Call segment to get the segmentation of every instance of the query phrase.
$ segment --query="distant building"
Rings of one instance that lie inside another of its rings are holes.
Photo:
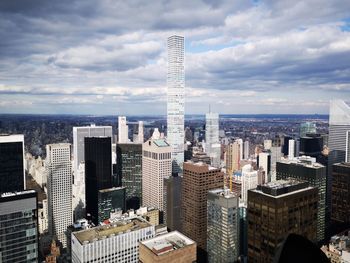
[[[242,177],[241,182],[242,180],[241,189],[241,198],[246,207],[247,206],[248,198],[248,190],[256,188],[256,187],[258,184],[258,171],[254,170],[253,166],[250,164],[248,164],[242,167]]]
[[[135,217],[113,222],[107,225],[95,227],[88,229],[72,233],[72,263],[95,262],[107,262],[130,263],[139,263],[139,242],[145,240],[155,237],[155,227],[140,217]]]
[[[192,262],[196,262],[196,243],[179,232],[176,231],[165,234],[140,242],[140,246],[139,259],[141,263],[171,263],[186,262],[190,263]]]
[[[288,157],[289,159],[293,159],[296,155],[295,154],[295,140],[291,139],[288,142]]]
[[[102,222],[107,219],[111,218],[111,213],[113,213],[119,210],[124,212],[125,210],[126,212],[125,195],[125,187],[112,187],[114,188],[103,189],[98,191],[98,222]]]
[[[333,178],[332,185],[332,220],[341,223],[350,223],[350,163],[341,162],[343,163],[338,163],[333,165],[332,174]]]
[[[300,234],[314,242],[317,240],[317,214],[318,192],[317,188],[309,187],[307,182],[294,181],[290,180],[279,180],[263,185],[259,185],[256,189],[248,191],[248,211],[247,215],[248,221],[248,262],[273,262],[278,247],[280,247],[287,236],[291,233]],[[302,198],[303,202],[299,202]]]
[[[126,188],[126,199],[127,209],[138,209],[142,203],[142,144],[138,143],[127,143],[125,144],[117,144],[117,172],[118,176],[121,180],[121,185]]]
[[[185,162],[184,164],[182,188],[182,203],[181,207],[182,215],[182,230],[185,235],[196,241],[201,256],[206,257],[207,243],[207,191],[223,187],[224,183],[223,174],[220,169],[212,167],[202,163]]]
[[[315,158],[303,156],[292,160],[285,159],[277,162],[276,173],[277,171],[277,180],[285,179],[285,180],[290,178],[300,180],[307,181],[310,186],[317,187],[319,195],[318,201],[317,218],[317,241],[322,241],[325,237],[325,219],[326,185],[326,167],[316,162]]]
[[[184,117],[185,109],[184,111],[185,101],[185,71],[184,66],[185,62],[184,51],[184,37],[175,35],[169,37],[167,41],[168,61],[167,84],[168,88],[167,93],[167,142],[172,146],[172,155],[173,165],[172,172],[175,173],[181,172],[184,160]]]
[[[322,153],[324,144],[323,143],[323,137],[319,134],[306,134],[306,135],[300,138],[300,155],[304,155],[318,158]]]
[[[163,198],[163,183],[164,178],[171,176],[172,168],[172,164],[171,153],[172,149],[170,145],[163,139],[161,139],[156,136],[145,142],[142,147],[143,154],[142,161],[142,202],[143,206],[158,208],[160,211],[164,211]]]
[[[257,164],[258,168],[262,168],[262,170],[264,171],[265,179],[264,177],[264,182],[270,182],[271,180],[271,156],[270,152],[260,152],[258,156],[258,162]]]
[[[22,191],[26,189],[25,182],[25,170],[24,147],[24,135],[6,135],[0,134],[0,194],[7,192]]]
[[[37,218],[38,214],[37,207],[37,193],[33,190],[27,190],[29,191],[24,191],[9,193],[3,193],[0,197],[0,262],[4,263],[21,262],[38,262],[38,223]]]
[[[129,142],[128,135],[128,128],[127,121],[125,116],[119,116],[118,119],[118,143],[127,143]]]
[[[237,262],[239,255],[239,198],[227,189],[216,189],[208,191],[207,210],[207,216],[208,220],[207,231],[207,240],[208,262]]]
[[[112,187],[112,162],[111,158],[112,154],[112,148],[111,137],[90,137],[85,139],[85,173],[86,195],[86,213],[91,215],[92,220],[95,225],[99,224],[98,219],[98,191],[103,189],[107,189]]]
[[[164,203],[165,207],[164,216],[164,220],[168,228],[172,231],[181,231],[181,199],[182,199],[181,195],[182,183],[183,177],[178,175],[174,176],[164,178]]]
[[[332,236],[332,237],[328,245],[325,245],[321,247],[321,249],[326,255],[332,263],[345,263],[350,262],[350,231],[348,230],[343,233]]]
[[[230,174],[240,169],[240,160],[241,160],[240,156],[241,146],[238,141],[236,141],[234,142],[229,144],[226,149],[226,169],[228,172]]]
[[[244,141],[244,154],[243,158],[244,160],[248,160],[250,157],[250,148],[249,141]]]
[[[67,242],[65,232],[68,226],[73,223],[72,198],[72,184],[73,182],[71,156],[71,145],[67,143],[62,143],[58,144],[50,144],[46,146],[46,150],[47,156],[46,161],[46,165],[48,173],[48,227],[51,238],[56,237],[62,244],[64,248],[67,246]]]
[[[211,158],[211,165],[218,168],[220,167],[221,146],[219,140],[219,117],[218,113],[214,113],[210,112],[206,114],[206,131],[205,135],[206,139],[205,138],[206,144],[206,151],[207,155]]]
[[[196,152],[198,153],[194,153],[191,160],[192,162],[197,163],[202,162],[209,165],[211,164],[211,160],[209,156],[206,153],[202,152]]]
[[[308,134],[316,134],[316,123],[310,122],[304,122],[306,123],[301,123],[300,126],[300,137],[304,137]]]

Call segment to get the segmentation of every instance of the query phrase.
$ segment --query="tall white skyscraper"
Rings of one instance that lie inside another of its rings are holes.
[[[139,121],[138,124],[138,143],[143,143],[144,141],[144,132],[143,125],[143,121]]]
[[[73,223],[72,202],[72,175],[71,152],[71,145],[67,143],[61,143],[59,144],[51,144],[46,146],[46,154],[47,152],[46,164],[48,175],[48,227],[50,236],[55,237],[62,243],[63,247],[66,247],[67,243],[65,231],[67,230],[67,227]]]
[[[163,186],[164,178],[171,176],[172,169],[171,148],[169,144],[163,139],[159,139],[159,133],[143,144],[142,149],[143,154],[142,157],[142,200],[143,206],[153,207],[158,209],[164,212]]]
[[[244,157],[243,159],[248,160],[250,156],[250,150],[249,141],[245,141],[244,144],[244,148],[243,146],[244,150],[244,154],[243,158]]]
[[[244,159],[243,158],[243,149],[244,143],[243,145],[243,140],[239,138],[239,139],[236,140],[240,146],[240,160]]]
[[[219,140],[219,117],[218,113],[214,113],[210,112],[206,114],[206,152],[209,157],[210,157],[211,161],[211,165],[218,168],[220,165],[221,146]]]
[[[167,97],[167,140],[172,148],[172,166],[173,172],[178,172],[182,171],[184,159],[184,123],[185,89],[184,48],[184,37],[175,35],[169,37],[167,42],[168,58],[168,63],[167,84],[168,88]]]
[[[288,148],[288,159],[293,159],[295,156],[295,140],[289,140],[288,143],[289,147]]]
[[[119,116],[118,119],[118,143],[127,143],[129,141],[128,138],[128,127],[127,123],[126,118],[125,116]]]

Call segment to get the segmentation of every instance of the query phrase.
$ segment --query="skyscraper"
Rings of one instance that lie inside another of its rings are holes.
[[[118,143],[127,143],[129,141],[128,136],[128,127],[127,123],[126,118],[125,116],[119,116],[118,119]]]
[[[308,182],[310,186],[317,187],[319,195],[318,196],[317,223],[317,241],[322,241],[325,237],[325,216],[326,182],[326,167],[316,162],[315,158],[305,157],[301,157],[291,160],[284,159],[277,162],[276,167],[277,180],[284,179],[289,179],[289,178],[306,181]]]
[[[316,241],[317,234],[317,213],[318,191],[316,187],[309,187],[307,182],[278,180],[264,185],[259,185],[256,189],[248,191],[248,211],[247,215],[248,221],[248,262],[272,262],[278,249],[282,244],[285,238],[291,233],[300,234],[314,242]]]
[[[144,132],[143,125],[143,121],[139,121],[138,124],[138,143],[141,143],[141,145],[144,141]]]
[[[288,157],[289,159],[293,159],[295,156],[295,140],[291,139],[288,142]]]
[[[242,186],[241,190],[242,200],[245,206],[247,206],[248,196],[248,190],[255,188],[258,184],[258,171],[254,170],[251,164],[248,164],[242,167]]]
[[[245,141],[244,144],[244,154],[243,159],[248,160],[250,156],[250,150],[249,141]]]
[[[63,247],[66,247],[67,243],[65,232],[68,226],[69,226],[73,223],[72,200],[72,180],[71,149],[71,145],[66,143],[61,143],[59,144],[50,144],[46,146],[46,154],[47,152],[46,164],[48,175],[48,223],[49,233],[51,237],[56,236],[58,240],[62,243]]]
[[[113,188],[103,189],[98,191],[98,222],[102,222],[107,219],[111,218],[111,213],[114,213],[118,211],[124,212],[126,211],[125,200],[125,187],[111,187]]]
[[[234,142],[229,144],[226,148],[226,169],[229,174],[231,174],[236,171],[240,169],[240,150],[241,146],[238,141],[236,141]]]
[[[350,160],[345,160],[346,156],[347,144],[347,139],[349,139],[348,135],[350,130],[350,106],[342,100],[334,100],[330,102],[329,125],[329,132],[328,145],[329,149],[328,162],[327,191],[326,203],[327,207],[326,211],[327,215],[326,218],[329,223],[329,219],[330,221],[331,205],[332,179],[332,172],[333,164],[342,162]]]
[[[126,201],[127,209],[138,209],[142,202],[142,143],[129,143],[121,144],[117,143],[117,174],[120,181],[121,178],[121,183],[123,187],[126,187]]]
[[[182,168],[184,160],[184,122],[185,90],[184,47],[184,37],[175,35],[169,37],[167,42],[168,58],[167,87],[168,85],[167,100],[167,140],[172,148],[172,165],[174,173],[182,171]]]
[[[218,113],[214,113],[210,112],[206,114],[206,131],[205,135],[206,139],[206,151],[207,155],[211,158],[211,165],[218,168],[220,165],[221,146],[219,140],[219,117]]]
[[[315,134],[316,132],[316,123],[310,122],[304,122],[306,123],[301,123],[300,126],[300,137],[304,137],[308,134]]]
[[[181,207],[182,215],[182,230],[184,234],[192,239],[197,243],[199,251],[198,255],[200,260],[206,257],[207,243],[207,195],[209,190],[211,190],[223,187],[224,183],[224,179],[223,174],[220,169],[209,166],[203,163],[194,163],[188,161],[184,164],[182,190],[182,203]]]
[[[164,204],[165,208],[164,215],[165,222],[168,228],[172,231],[176,230],[181,232],[181,195],[182,181],[183,177],[176,174],[172,176],[164,178]]]
[[[33,190],[24,191],[11,193],[3,193],[0,197],[0,262],[4,263],[21,262],[38,262],[38,226],[37,193]]]
[[[144,143],[142,147],[143,154],[142,161],[142,202],[143,206],[152,207],[159,209],[160,211],[164,211],[163,186],[164,182],[164,178],[171,176],[172,163],[171,154],[172,149],[170,145],[163,139],[153,137]]]
[[[85,173],[86,195],[86,213],[90,214],[95,225],[99,224],[98,219],[98,191],[112,187],[112,163],[111,159],[112,153],[112,146],[110,137],[90,137],[85,139]]]
[[[24,135],[0,135],[0,194],[6,192],[23,191],[25,188],[24,149]]]
[[[207,229],[207,240],[208,262],[235,262],[238,260],[239,252],[239,198],[232,193],[227,189],[216,189],[208,192],[207,209],[208,222]]]
[[[271,180],[271,156],[270,152],[268,152],[264,151],[264,152],[259,153],[258,158],[258,168],[262,168],[264,172],[265,175],[264,182],[270,182]]]

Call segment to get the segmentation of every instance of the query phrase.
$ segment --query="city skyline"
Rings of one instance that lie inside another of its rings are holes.
[[[50,113],[134,115],[149,112],[166,115],[166,38],[175,34],[186,37],[185,53],[186,65],[186,114],[204,114],[211,103],[213,111],[223,114],[262,113],[274,113],[277,105],[280,113],[321,114],[328,113],[329,100],[349,97],[350,87],[349,69],[350,39],[350,19],[348,13],[350,3],[346,1],[319,1],[312,3],[281,1],[240,1],[233,3],[202,1],[184,2],[178,1],[158,3],[98,2],[92,1],[55,2],[33,1],[26,3],[19,1],[3,1],[0,5],[0,36],[2,40],[0,52],[0,113]]]

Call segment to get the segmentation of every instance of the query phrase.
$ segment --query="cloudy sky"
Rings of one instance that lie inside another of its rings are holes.
[[[142,1],[136,0],[121,1],[111,0],[62,0],[58,1],[36,0],[0,0],[0,113],[40,113],[123,114],[166,114],[166,38],[173,34],[185,35],[186,47],[186,113],[204,114],[210,103],[212,109],[220,113],[328,113],[329,100],[337,98],[350,99],[350,0],[264,1],[237,0],[233,1],[207,0]]]

